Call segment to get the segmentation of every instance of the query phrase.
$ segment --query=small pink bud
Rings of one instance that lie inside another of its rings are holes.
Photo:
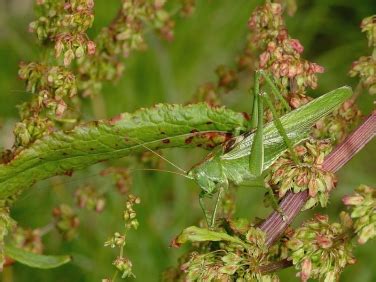
[[[312,177],[309,182],[308,186],[309,190],[309,195],[310,197],[314,197],[316,196],[318,191],[318,187],[317,183],[316,178]]]
[[[349,109],[353,106],[354,102],[354,100],[352,99],[348,99],[350,100],[346,100],[343,104],[342,106],[345,111]]]
[[[311,63],[310,66],[310,70],[314,73],[323,73],[325,71],[324,67],[321,66],[315,63]]]
[[[94,55],[96,50],[96,45],[93,41],[89,40],[87,43],[87,48],[89,56],[90,55]]]
[[[166,1],[164,0],[155,0],[154,2],[154,6],[156,9],[160,9],[164,6]]]
[[[327,223],[329,221],[329,217],[326,215],[316,214],[315,217],[316,220],[323,223]]]
[[[316,237],[316,241],[319,246],[325,249],[326,249],[330,248],[333,244],[332,240],[324,235],[320,234],[319,233]]]
[[[270,56],[269,52],[262,52],[264,53],[260,54],[259,58],[260,62],[259,64],[260,68],[261,68],[265,67],[266,64],[270,57]]]
[[[291,46],[296,52],[301,53],[304,51],[304,47],[302,45],[299,41],[300,40],[295,39],[291,39],[290,42]]]
[[[279,71],[280,76],[287,76],[287,75],[289,71],[289,67],[287,63],[282,63],[280,66],[280,73]]]
[[[256,27],[256,21],[257,23],[256,18],[256,17],[254,14],[248,21],[248,25],[249,29],[252,29]]]
[[[356,259],[352,257],[350,257],[349,259],[348,257],[347,263],[351,265],[352,265],[356,263]]]
[[[288,33],[287,29],[283,28],[284,29],[280,29],[278,34],[277,39],[281,42],[287,39],[288,37]]]
[[[281,168],[279,169],[275,172],[275,176],[278,177],[282,176],[284,174],[285,170]]]
[[[296,69],[297,75],[302,74],[304,70],[303,65],[301,62],[298,62],[296,68],[297,66],[297,71]]]
[[[343,197],[342,200],[345,205],[359,205],[363,203],[364,199],[361,195],[353,195],[351,196],[347,195]]]
[[[370,239],[376,236],[376,229],[374,225],[375,224],[368,224],[361,230],[359,235],[358,242],[359,244],[363,244],[367,242]]]
[[[272,52],[276,49],[276,43],[274,41],[270,41],[272,42],[269,42],[267,47],[267,51]]]
[[[68,66],[74,58],[75,56],[73,51],[71,50],[73,49],[71,49],[67,50],[64,54],[64,66]]]
[[[289,69],[288,70],[288,75],[286,75],[290,78],[291,78],[295,77],[297,73],[296,71],[296,67],[294,65],[290,65]]]
[[[64,45],[61,40],[57,40],[55,44],[55,56],[58,57],[60,56],[63,49],[64,49]]]
[[[301,103],[300,104],[300,99],[296,98],[291,98],[290,103],[291,106],[296,109],[296,108],[300,107]]]
[[[94,5],[94,0],[86,0],[87,7],[90,9],[93,9]]]
[[[62,99],[57,105],[55,112],[56,116],[60,118],[62,117],[67,108],[67,105],[66,104]]]
[[[280,77],[279,71],[280,67],[280,64],[278,62],[274,62],[270,68],[274,76],[279,77]]]
[[[312,269],[312,263],[309,259],[305,259],[303,262],[301,267],[300,278],[302,282],[306,282],[310,277],[310,276]]]
[[[278,3],[273,3],[269,4],[271,5],[271,10],[274,15],[280,15],[282,11],[282,6]]]
[[[71,8],[71,4],[69,2],[65,2],[67,3],[64,3],[64,9],[67,10]]]

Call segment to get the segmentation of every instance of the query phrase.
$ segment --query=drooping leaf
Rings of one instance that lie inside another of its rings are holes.
[[[19,262],[30,267],[37,268],[46,269],[55,268],[65,264],[71,261],[71,257],[66,255],[59,256],[43,255],[32,253],[16,247],[12,245],[5,245],[5,255],[13,259],[14,260]]]
[[[132,114],[124,113],[110,120],[98,121],[78,126],[70,132],[57,132],[39,139],[29,147],[22,150],[8,163],[0,165],[0,198],[4,198],[29,187],[38,181],[52,176],[66,174],[84,168],[101,161],[120,158],[133,153],[147,150],[145,146],[152,149],[201,146],[210,148],[228,139],[233,131],[246,129],[247,120],[242,114],[220,107],[213,108],[204,103],[186,106],[162,104],[156,105],[155,107],[139,110]]]
[[[200,228],[195,226],[191,226],[189,227],[184,229],[182,233],[176,238],[175,237],[174,243],[175,245],[179,245],[183,244],[187,242],[193,242],[216,241],[226,241],[235,243],[243,246],[247,249],[247,244],[238,238],[237,237],[228,235],[227,233],[209,230],[210,229]]]

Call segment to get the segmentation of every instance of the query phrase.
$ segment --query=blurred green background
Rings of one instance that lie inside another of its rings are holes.
[[[177,19],[175,40],[168,44],[149,32],[146,38],[150,48],[145,52],[133,54],[126,62],[126,71],[124,77],[114,85],[106,85],[94,108],[89,100],[85,101],[84,118],[88,120],[110,117],[121,112],[132,111],[140,107],[147,107],[159,102],[182,103],[190,99],[200,83],[216,80],[213,70],[220,64],[232,65],[236,54],[242,49],[247,31],[247,21],[252,9],[262,1],[234,0],[213,1],[205,0],[198,3],[196,11],[190,19]],[[101,215],[86,211],[79,211],[81,222],[78,239],[63,243],[54,231],[44,237],[47,254],[71,254],[74,258],[72,263],[54,270],[36,270],[17,264],[6,270],[7,281],[98,281],[102,278],[112,276],[114,269],[111,263],[117,254],[113,249],[103,247],[104,241],[116,231],[121,230],[124,197],[120,197],[109,179],[97,175],[104,165],[98,164],[84,171],[75,173],[73,177],[57,177],[40,183],[21,196],[13,211],[13,216],[22,226],[35,228],[47,224],[51,219],[51,209],[59,203],[71,203],[75,188],[87,184],[95,185],[101,191],[107,191],[107,207]],[[162,270],[174,265],[184,249],[170,249],[169,243],[183,228],[197,223],[202,215],[197,202],[198,188],[185,179],[162,173],[135,173],[132,191],[141,197],[142,204],[137,207],[140,228],[129,235],[126,253],[133,262],[136,281],[158,281]],[[290,34],[301,41],[305,48],[304,57],[325,66],[326,72],[319,78],[319,89],[310,92],[315,96],[345,84],[355,86],[358,79],[349,78],[347,73],[352,62],[362,55],[368,55],[371,51],[367,46],[365,35],[360,33],[359,24],[363,18],[376,12],[374,0],[354,1],[319,0],[313,1],[303,0],[298,2],[298,10],[295,16],[286,18]],[[40,48],[27,30],[28,23],[33,19],[33,6],[31,0],[0,0],[0,147],[9,148],[12,143],[12,128],[17,119],[16,105],[30,98],[25,92],[23,82],[17,79],[18,61],[38,60]],[[332,215],[332,220],[337,220],[338,212],[343,208],[340,198],[361,183],[376,185],[376,166],[375,162],[376,142],[373,141],[339,172],[339,184],[331,199],[331,205],[325,212]],[[372,241],[356,249],[357,264],[347,268],[340,281],[376,281],[376,242]],[[262,206],[263,191],[238,189],[238,215],[251,218],[266,216],[269,211]],[[90,32],[93,36],[113,19],[120,2],[97,0],[94,26]],[[207,153],[199,150],[188,151],[175,149],[165,153],[170,159],[187,169]],[[238,91],[226,98],[226,104],[235,110],[248,111],[249,101],[245,91]],[[365,93],[358,100],[364,113],[369,113],[372,108],[372,97]],[[293,269],[280,271],[282,281],[296,280]],[[322,210],[318,209],[300,215],[295,224]],[[121,159],[116,164],[123,164]]]

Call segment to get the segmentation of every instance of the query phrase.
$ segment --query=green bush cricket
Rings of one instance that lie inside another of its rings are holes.
[[[351,97],[352,91],[350,87],[341,87],[323,95],[307,104],[278,118],[271,100],[265,92],[260,92],[259,87],[260,75],[264,79],[278,99],[285,103],[284,107],[288,108],[287,103],[278,91],[269,76],[262,71],[257,71],[255,76],[254,95],[252,110],[252,123],[250,131],[235,137],[227,141],[222,145],[213,150],[202,162],[196,165],[188,172],[187,176],[195,181],[201,189],[200,198],[200,203],[205,215],[207,222],[210,227],[214,225],[218,204],[223,190],[228,188],[230,181],[236,185],[255,186],[261,186],[259,179],[262,174],[270,167],[273,162],[287,150],[290,150],[292,157],[298,162],[293,151],[293,146],[308,138],[311,127],[319,120],[331,112],[346,100]],[[218,192],[218,197],[213,211],[210,223],[203,202],[204,196],[211,196]],[[263,125],[263,101],[267,103],[273,114],[273,122]]]

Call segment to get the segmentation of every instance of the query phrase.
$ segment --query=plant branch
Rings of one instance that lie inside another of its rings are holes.
[[[283,260],[274,262],[273,262],[267,265],[259,267],[259,272],[263,273],[261,274],[266,274],[274,272],[284,268],[287,268],[293,266],[292,261],[290,261],[286,259]]]
[[[376,133],[376,110],[371,115],[367,117],[363,123],[350,135],[325,158],[323,165],[323,169],[327,171],[336,172],[350,160],[355,155],[369,142],[372,140]],[[282,200],[280,206],[283,211],[286,218],[283,220],[279,212],[272,212],[269,216],[259,227],[265,232],[267,237],[266,244],[270,246],[282,235],[284,231],[293,220],[297,216],[308,199],[308,190],[302,192],[296,193],[289,192]]]

